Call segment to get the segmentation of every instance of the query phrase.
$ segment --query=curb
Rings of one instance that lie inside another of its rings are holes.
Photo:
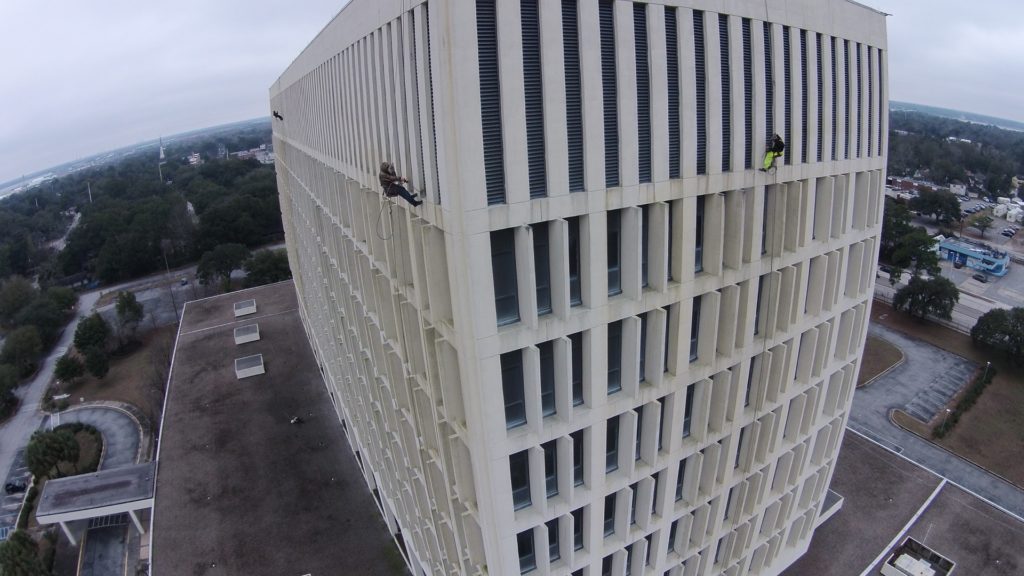
[[[981,471],[997,478],[1020,490],[1024,490],[1024,486],[1021,486],[1000,474],[986,468],[950,450],[928,438],[925,437],[899,424],[893,417],[894,412],[900,412],[915,420],[917,419],[900,409],[891,409],[887,417],[891,423],[900,429],[905,431],[923,440],[949,454]]]
[[[900,359],[883,371],[862,384],[855,386],[855,390],[858,389],[865,388],[872,384],[877,380],[904,364],[906,360],[906,355],[900,347],[885,339],[874,335],[874,337],[886,343],[895,348],[900,352]]]
[[[123,413],[129,417],[134,422],[139,433],[139,444],[135,458],[136,463],[141,462],[144,454],[148,456],[150,452],[149,445],[152,439],[151,434],[147,432],[148,422],[146,427],[142,426],[142,422],[146,421],[137,408],[129,404],[115,401],[94,401],[76,405],[64,411],[66,413],[92,408],[104,408],[118,411]],[[106,449],[106,443],[104,443],[104,452]]]

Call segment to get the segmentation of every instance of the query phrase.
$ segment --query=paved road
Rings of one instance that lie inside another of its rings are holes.
[[[882,337],[901,348],[906,356],[904,363],[855,393],[849,424],[850,428],[903,455],[930,470],[972,491],[1024,519],[1024,491],[1009,483],[939,448],[930,442],[900,428],[889,420],[889,412],[894,409],[904,409],[913,404],[920,404],[925,400],[938,411],[942,405],[934,396],[948,393],[950,386],[949,373],[971,365],[969,361],[920,341],[914,340],[878,324],[869,324],[869,333]]]
[[[105,407],[91,407],[73,408],[54,417],[55,425],[79,422],[93,426],[100,431],[104,443],[102,459],[100,463],[100,469],[113,469],[137,463],[140,443],[140,431],[136,420],[121,410]]]
[[[99,292],[90,292],[80,296],[75,316],[62,334],[50,355],[45,360],[41,368],[31,382],[20,387],[16,392],[20,400],[18,412],[0,427],[0,471],[6,472],[11,469],[17,451],[26,445],[30,436],[42,423],[43,417],[40,413],[40,403],[47,388],[52,379],[55,363],[67,350],[72,344],[74,332],[80,319],[90,314],[99,296]]]

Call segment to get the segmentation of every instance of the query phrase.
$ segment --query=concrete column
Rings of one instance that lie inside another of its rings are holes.
[[[135,527],[139,533],[141,535],[145,534],[145,531],[137,516],[136,512],[133,510],[129,510],[128,513]]]
[[[73,535],[67,523],[63,521],[59,523],[65,535],[73,546],[77,546],[78,544],[77,540]]]

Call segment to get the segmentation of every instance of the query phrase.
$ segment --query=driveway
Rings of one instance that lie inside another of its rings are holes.
[[[48,386],[52,379],[55,363],[71,346],[75,330],[80,319],[92,313],[93,306],[99,297],[99,292],[90,292],[80,296],[75,316],[61,335],[51,354],[44,360],[40,369],[31,381],[15,390],[20,402],[17,413],[0,426],[0,474],[18,474],[21,463],[16,464],[16,456],[26,445],[32,433],[38,429],[43,422],[39,407]]]
[[[958,387],[964,385],[975,365],[967,360],[926,343],[909,338],[884,326],[872,323],[869,327],[869,333],[887,340],[903,350],[906,360],[902,365],[881,376],[868,386],[857,390],[854,395],[849,424],[850,428],[1003,508],[1024,519],[1024,491],[994,475],[895,425],[889,419],[889,413],[894,409],[913,411],[925,416],[939,412]]]
[[[100,469],[111,469],[136,464],[138,460],[141,432],[138,422],[131,416],[119,409],[101,406],[87,406],[79,408],[73,408],[54,416],[54,425],[77,422],[94,426],[102,435],[104,443]]]

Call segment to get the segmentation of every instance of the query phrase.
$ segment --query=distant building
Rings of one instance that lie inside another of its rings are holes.
[[[203,160],[200,153],[196,152],[191,154],[187,157],[188,161],[191,166],[198,166],[203,164]]]

